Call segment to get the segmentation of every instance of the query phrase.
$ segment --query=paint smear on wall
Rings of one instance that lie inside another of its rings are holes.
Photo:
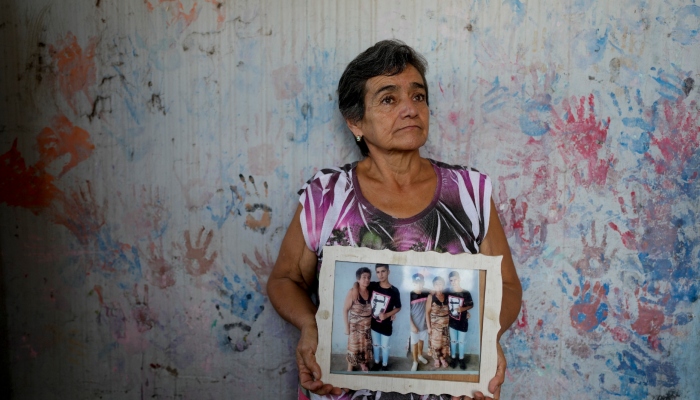
[[[161,6],[162,10],[170,15],[169,25],[177,24],[181,24],[180,29],[184,29],[194,22],[198,18],[197,2],[193,3],[187,12],[185,10],[185,6],[181,0],[144,0],[144,3],[149,11],[151,12],[155,10],[157,6]]]
[[[289,65],[277,69],[272,72],[272,79],[275,91],[276,98],[280,100],[291,99],[295,98],[304,88],[304,84],[298,79],[299,75],[298,68],[294,65]]]
[[[281,158],[275,156],[275,150],[279,149],[279,146],[271,144],[262,144],[257,146],[253,146],[248,149],[248,153],[249,167],[252,174],[259,175],[268,175],[274,171],[277,167],[281,165]]]
[[[0,201],[10,206],[27,208],[36,214],[50,205],[56,196],[61,194],[60,190],[53,183],[54,177],[36,166],[27,166],[23,157],[17,148],[17,139],[15,139],[10,150],[0,156]]]
[[[53,118],[51,126],[43,129],[39,134],[37,138],[37,142],[41,159],[37,164],[37,168],[45,169],[52,163],[65,155],[69,155],[69,160],[66,162],[58,176],[59,178],[90,156],[95,148],[94,144],[90,141],[90,134],[85,130],[72,124],[70,120],[63,115],[59,115]]]
[[[73,33],[68,32],[65,38],[59,41],[54,45],[49,45],[49,51],[56,65],[56,68],[60,90],[69,105],[77,115],[78,111],[76,95],[82,92],[91,104],[93,102],[89,92],[90,87],[94,85],[96,81],[96,70],[94,58],[97,42],[97,38],[91,38],[84,50],[78,43],[76,37]]]

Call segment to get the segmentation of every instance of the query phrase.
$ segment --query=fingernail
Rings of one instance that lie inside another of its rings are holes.
[[[313,372],[314,379],[317,380],[320,378],[318,373],[317,372]]]

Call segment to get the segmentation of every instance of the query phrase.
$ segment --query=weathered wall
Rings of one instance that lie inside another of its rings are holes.
[[[693,398],[700,392],[698,299],[700,259],[698,167],[699,163],[700,5],[694,0],[580,0],[346,1],[297,1],[161,0],[89,1],[8,0],[0,5],[1,80],[0,159],[1,253],[12,385],[16,398],[278,398],[293,398],[295,389],[295,330],[279,319],[268,302],[265,283],[296,202],[296,190],[317,168],[350,162],[359,156],[336,110],[335,86],[346,62],[378,39],[398,37],[422,52],[430,62],[431,137],[424,154],[451,163],[466,163],[492,175],[496,200],[525,290],[522,315],[503,340],[510,364],[504,398]]]

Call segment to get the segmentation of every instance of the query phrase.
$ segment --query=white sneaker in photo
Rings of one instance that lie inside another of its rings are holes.
[[[424,364],[427,364],[428,360],[426,359],[421,355],[419,355],[418,358],[419,361]]]
[[[418,363],[414,361],[412,365],[411,371],[417,371],[417,369]]]

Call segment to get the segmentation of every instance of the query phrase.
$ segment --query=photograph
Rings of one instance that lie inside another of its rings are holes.
[[[458,271],[447,268],[376,263],[336,262],[335,269],[334,315],[331,335],[332,341],[331,372],[355,374],[367,373],[396,374],[478,374],[480,355],[479,290],[479,275],[477,270]]]
[[[458,393],[469,388],[485,391],[489,380],[481,377],[493,376],[496,366],[496,335],[500,328],[499,317],[502,292],[501,285],[500,257],[465,254],[453,255],[448,253],[380,250],[329,245],[324,251],[323,267],[320,272],[319,308],[316,317],[319,333],[319,342],[316,357],[327,382],[340,387],[402,392]]]

